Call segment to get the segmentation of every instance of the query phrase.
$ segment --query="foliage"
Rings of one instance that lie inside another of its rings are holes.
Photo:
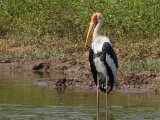
[[[57,57],[64,58],[64,53],[61,51],[57,51],[52,49],[46,48],[48,49],[40,48],[38,49],[30,50],[23,52],[10,52],[10,51],[6,54],[0,52],[0,57],[0,61],[4,59],[5,60],[4,62],[8,60],[16,61],[19,60],[24,60],[22,61],[29,60],[33,60],[47,58]],[[3,57],[2,59],[1,57],[2,55]]]
[[[160,59],[155,59],[157,60],[153,59],[147,59],[141,60],[143,59],[139,59],[135,60],[131,61],[131,60],[127,62],[126,66],[125,66],[127,71],[130,72],[135,73],[144,72],[142,71],[147,71],[160,72],[160,68],[159,70],[160,66]]]
[[[145,0],[147,1],[141,0],[137,1],[133,0],[127,1],[129,0],[98,0],[94,1],[90,0],[86,1],[86,0],[75,1],[71,0],[42,0],[44,1],[38,0],[13,0],[11,1],[1,1],[0,4],[0,31],[1,35],[14,33],[15,34],[19,34],[23,36],[30,36],[34,37],[38,39],[47,34],[54,35],[60,37],[67,37],[68,39],[72,39],[76,40],[84,39],[86,31],[88,28],[90,17],[93,12],[101,12],[105,18],[104,33],[107,34],[116,40],[122,37],[128,38],[127,37],[133,38],[138,36],[141,37],[158,37],[160,29],[160,16],[159,12],[160,6],[159,0]]]

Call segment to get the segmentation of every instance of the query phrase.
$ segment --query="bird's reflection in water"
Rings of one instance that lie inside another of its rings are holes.
[[[109,111],[108,106],[108,94],[106,94],[106,98],[105,111],[105,118],[104,116],[105,120],[109,120],[109,116],[108,109]],[[101,117],[99,113],[99,89],[97,89],[97,109],[96,107],[97,111],[96,120],[99,120],[99,117]]]
[[[96,115],[96,120],[102,120],[102,116],[99,115],[105,115],[105,117],[103,117],[103,118],[106,118],[104,120],[111,120],[109,119],[109,114],[107,108],[104,114],[101,114],[99,113],[99,108],[97,108],[97,115]],[[101,119],[100,119],[101,118]]]

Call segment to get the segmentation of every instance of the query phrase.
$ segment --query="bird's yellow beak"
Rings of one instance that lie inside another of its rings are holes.
[[[87,49],[89,46],[89,42],[90,44],[91,37],[93,33],[93,31],[95,27],[95,23],[93,22],[91,22],[89,28],[86,39],[85,46]]]

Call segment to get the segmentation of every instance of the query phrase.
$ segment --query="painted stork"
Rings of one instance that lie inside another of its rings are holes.
[[[94,81],[97,87],[97,100],[99,103],[99,89],[103,92],[107,93],[106,94],[106,101],[107,101],[107,97],[110,92],[112,91],[114,84],[114,83],[116,80],[116,76],[118,67],[118,63],[116,55],[112,46],[112,44],[109,38],[100,34],[100,28],[102,24],[103,20],[103,17],[101,13],[95,13],[91,16],[91,20],[86,40],[85,47],[88,47],[90,42],[91,37],[92,35],[92,42],[89,51],[89,62],[90,66]],[[107,104],[107,102],[105,103]]]

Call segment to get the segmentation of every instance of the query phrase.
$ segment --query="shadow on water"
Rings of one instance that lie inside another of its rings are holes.
[[[97,120],[96,110],[97,112],[96,103],[96,91],[73,91],[75,90],[68,91],[61,89],[55,89],[51,87],[45,86],[36,86],[32,84],[39,78],[52,77],[56,77],[58,78],[58,74],[47,75],[28,73],[1,73],[0,76],[0,120],[59,120]],[[107,120],[159,120],[160,116],[160,96],[155,94],[148,94],[146,93],[142,94],[125,93],[114,91],[109,95],[108,102],[108,108],[107,112],[108,118]],[[99,105],[99,120],[105,120],[106,118],[105,95],[100,92]],[[64,75],[59,75],[60,77]]]

